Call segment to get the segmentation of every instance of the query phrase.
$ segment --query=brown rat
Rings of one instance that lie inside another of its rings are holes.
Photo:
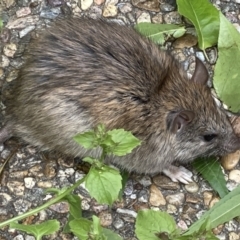
[[[97,155],[97,151],[87,151],[76,143],[72,138],[77,134],[93,128],[99,123],[105,124],[108,129],[123,128],[130,131],[137,137],[142,140],[142,144],[130,154],[124,157],[111,157],[110,161],[115,164],[130,171],[152,174],[163,171],[175,181],[189,182],[191,175],[172,165],[176,161],[183,163],[189,162],[200,156],[223,155],[240,148],[240,141],[234,134],[231,126],[224,112],[217,107],[206,84],[208,73],[202,62],[197,59],[195,73],[190,81],[178,62],[168,53],[164,51],[147,39],[138,35],[133,29],[113,23],[108,23],[101,20],[79,19],[65,19],[57,22],[49,29],[44,32],[39,39],[33,40],[29,47],[26,63],[20,72],[14,91],[14,98],[9,101],[6,112],[6,123],[0,134],[0,138],[2,142],[12,135],[21,137],[26,141],[43,149],[52,149],[75,156]]]

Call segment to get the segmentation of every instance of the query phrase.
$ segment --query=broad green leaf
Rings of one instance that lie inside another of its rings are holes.
[[[178,9],[179,13],[190,20],[193,24],[194,25],[197,32],[199,48],[203,50],[207,48],[217,44],[219,31],[219,11],[211,4],[209,0],[177,0]]]
[[[158,240],[162,238],[158,238],[163,234],[169,236],[173,235],[176,237],[173,239],[177,239],[176,232],[177,234],[177,228],[176,224],[174,220],[168,213],[164,212],[157,211],[151,210],[140,210],[138,213],[136,221],[136,228],[135,232],[139,240]],[[171,239],[173,238],[168,238]]]
[[[91,167],[91,168],[87,176],[86,175],[86,180],[85,185],[88,190],[90,195],[96,199],[99,203],[103,204],[107,204],[111,205],[115,200],[117,200],[119,192],[122,186],[121,181],[122,179],[120,175],[119,171],[116,170],[110,167],[104,165],[101,169],[95,168],[96,167]]]
[[[110,230],[105,228],[102,228],[102,231],[105,236],[106,236],[107,240],[123,240],[123,238],[122,238],[117,234]]]
[[[84,218],[79,218],[81,219],[76,219],[72,221],[69,223],[71,231],[76,236],[80,239],[83,240],[89,240],[89,234],[91,231],[92,223],[93,222]]]
[[[97,141],[96,136],[94,132],[95,131],[90,130],[90,131],[76,135],[74,138],[74,140],[85,148],[87,149],[91,149],[96,147],[97,145]]]
[[[70,211],[69,209],[69,214],[68,221],[64,227],[64,233],[69,233],[70,231],[70,229],[69,222],[75,219],[80,218],[82,217],[81,200],[79,196],[74,194],[68,194],[70,195],[66,195],[63,199],[62,197],[61,201],[67,201],[69,205]]]
[[[141,144],[141,141],[134,136],[133,136],[131,132],[126,131],[123,129],[113,129],[115,130],[108,131],[107,134],[111,136],[112,140],[116,143],[116,146],[111,149],[112,153],[117,156],[123,156],[131,152],[133,149]]]
[[[190,235],[194,233],[195,232],[199,231],[202,225],[205,221],[209,221],[209,224],[206,230],[209,230],[218,226],[219,225],[229,221],[238,216],[240,216],[240,200],[239,202],[240,196],[240,186],[236,188],[222,199],[218,202],[208,211],[196,222],[189,228],[187,232],[182,235]]]
[[[60,229],[60,223],[56,220],[49,220],[40,224],[30,225],[25,225],[19,224],[14,222],[10,224],[10,228],[12,228],[20,230],[25,232],[29,234],[31,234],[35,236],[37,240],[39,240],[43,237],[41,236],[52,234]]]
[[[215,68],[213,84],[217,94],[220,99],[228,106],[231,111],[236,112],[240,111],[240,71],[239,67],[240,57],[240,34],[230,22],[220,13],[220,28],[218,44],[219,56]]]
[[[164,44],[168,37],[172,35],[173,37],[177,38],[182,36],[185,34],[186,30],[184,26],[182,26],[171,24],[162,24],[144,23],[140,23],[136,25],[135,24],[135,29],[141,34],[149,38],[154,42],[157,44]]]
[[[229,192],[226,186],[226,180],[225,180],[223,172],[222,172],[220,163],[215,159],[217,158],[206,158],[208,159],[199,158],[192,163],[193,167],[202,175],[204,179],[208,181],[212,188],[217,192],[218,192],[219,196],[222,198],[228,194]]]

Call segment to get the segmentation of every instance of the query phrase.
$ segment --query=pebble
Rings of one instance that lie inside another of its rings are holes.
[[[132,4],[137,7],[141,9],[149,10],[155,12],[159,12],[160,10],[160,4],[158,0],[145,1],[143,0],[132,0]]]
[[[124,221],[120,218],[117,217],[113,222],[113,226],[117,229],[121,229],[124,225]]]
[[[104,3],[106,1],[104,0],[94,0],[94,2],[95,4],[100,5]]]
[[[151,18],[149,13],[145,12],[142,12],[137,19],[137,23],[146,22],[151,22]]]
[[[179,193],[175,194],[166,196],[166,198],[167,202],[173,205],[177,206],[182,205],[184,201],[184,197],[185,197],[183,193]]]
[[[19,37],[22,38],[28,34],[30,32],[35,29],[35,26],[29,26],[25,28],[19,32]]]
[[[158,175],[154,177],[153,176],[153,181],[157,186],[163,188],[161,189],[172,190],[176,190],[180,189],[180,187],[179,183],[175,182],[173,182],[167,177],[163,175]]]
[[[132,5],[129,3],[120,3],[122,4],[118,4],[120,5],[118,6],[121,13],[125,14],[132,11]]]
[[[196,45],[198,40],[197,39],[196,37],[190,34],[185,34],[185,35],[181,37],[176,39],[173,44],[174,49],[175,48],[179,48],[181,49],[185,47],[191,47]]]
[[[25,187],[29,189],[32,189],[35,185],[36,184],[36,180],[34,178],[30,177],[25,177],[27,178],[24,178]]]
[[[143,189],[145,190],[141,190],[138,195],[138,201],[141,202],[145,203],[148,202],[148,194],[147,190]]]
[[[216,47],[214,47],[206,49],[206,52],[208,57],[209,63],[213,65],[214,64],[216,63],[218,55],[218,52]]]
[[[221,158],[221,163],[224,169],[227,170],[232,170],[238,163],[240,159],[240,150],[237,150],[236,152],[229,154]]]
[[[202,199],[197,198],[199,197],[194,196],[191,194],[192,195],[188,194],[186,196],[186,201],[185,199],[186,203],[191,203],[195,204],[202,201],[200,200]]]
[[[93,5],[93,0],[81,0],[81,8],[82,10],[86,10],[91,7],[92,3]]]
[[[37,184],[38,187],[43,188],[51,188],[52,187],[52,183],[48,181],[38,181]]]
[[[11,201],[12,198],[9,194],[5,193],[0,193],[0,206],[3,207],[1,206],[6,206],[7,205],[9,201]]]
[[[106,17],[113,17],[117,15],[118,11],[117,7],[115,5],[109,4],[110,5],[105,5],[103,11],[103,16]]]
[[[55,19],[61,12],[60,8],[53,8],[51,9],[46,9],[41,11],[40,16],[41,17],[47,19]]]
[[[205,191],[203,194],[204,201],[204,205],[206,206],[210,206],[209,205],[212,199],[213,195],[213,193],[208,191]]]
[[[33,236],[27,235],[25,236],[25,240],[35,240],[35,238]]]
[[[188,227],[185,221],[181,220],[177,223],[177,225],[182,231],[186,231],[188,228]]]
[[[49,207],[50,209],[56,212],[61,213],[68,213],[69,211],[69,206],[67,202],[61,202],[54,204]]]
[[[8,43],[10,44],[6,44],[3,49],[3,53],[8,57],[12,57],[10,58],[14,57],[14,55],[17,49],[17,45],[14,43]]]
[[[64,4],[64,0],[47,0],[48,4],[53,7],[58,7]]]
[[[16,70],[12,70],[14,71],[11,71],[8,75],[6,79],[7,82],[11,82],[17,78],[18,76],[18,71]]]
[[[229,176],[229,180],[235,181],[236,183],[240,183],[240,170],[236,170],[238,169],[230,171]]]
[[[137,213],[135,211],[127,209],[121,209],[119,208],[115,211],[120,214],[125,214],[130,216],[131,217],[137,218],[135,217],[137,217]]]
[[[7,186],[11,192],[12,192],[16,195],[19,196],[23,196],[25,188],[23,182],[13,181],[9,181],[7,184]]]
[[[21,18],[19,18],[15,20],[11,20],[7,23],[6,28],[11,29],[22,29],[28,26],[31,26],[36,24],[39,20],[39,16],[35,15],[31,16],[29,16]]]
[[[203,63],[205,61],[205,57],[203,52],[202,51],[198,51],[197,50],[196,55]]]
[[[16,236],[11,240],[24,240],[24,239],[23,235],[20,234]]]
[[[164,15],[164,19],[165,23],[170,24],[181,24],[182,22],[182,16],[177,12],[172,12],[168,13]]]
[[[144,176],[139,180],[138,181],[139,183],[143,185],[143,187],[147,187],[151,185],[152,183],[151,178],[148,176]]]
[[[2,55],[2,59],[1,66],[4,68],[8,67],[10,63],[10,61],[8,57],[4,55]]]
[[[26,212],[27,212],[27,211],[31,206],[32,205],[31,202],[27,201],[28,200],[19,199],[17,200],[13,203],[13,204],[16,211],[17,212],[20,214]]]
[[[211,208],[218,202],[219,202],[220,199],[218,197],[214,197],[211,201],[209,205],[209,208]]]
[[[152,22],[155,23],[163,23],[163,15],[160,13],[156,14],[153,18],[152,16]]]
[[[185,185],[185,189],[190,193],[194,193],[198,192],[199,188],[199,187],[196,182],[192,182],[190,183]]]
[[[5,76],[3,68],[0,68],[0,79],[1,79]]]
[[[167,3],[164,3],[160,5],[160,9],[164,12],[171,12],[175,10],[175,6],[173,6]]]
[[[163,196],[161,192],[156,186],[157,185],[152,184],[154,185],[151,185],[150,190],[150,196],[149,201],[151,205],[155,206],[166,205],[166,201]]]
[[[81,204],[82,210],[89,210],[90,208],[89,201],[85,199],[82,199]]]
[[[16,11],[16,15],[18,18],[26,16],[30,14],[31,14],[31,9],[28,7],[24,7]]]
[[[229,240],[239,240],[240,238],[240,234],[236,234],[235,232],[230,232],[229,235]]]
[[[106,227],[110,226],[112,224],[113,218],[112,220],[112,215],[108,212],[103,211],[103,212],[100,213],[98,217],[100,218],[100,222],[101,226]]]
[[[133,192],[133,183],[131,179],[129,180],[128,180],[125,186],[124,190],[124,194],[127,196],[131,195]]]
[[[178,210],[177,207],[171,204],[168,204],[167,207],[167,213],[172,214],[176,214]]]

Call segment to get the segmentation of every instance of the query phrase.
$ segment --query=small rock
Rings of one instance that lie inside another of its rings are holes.
[[[209,208],[211,208],[218,202],[219,202],[220,199],[218,197],[214,197],[216,198],[213,198],[209,205]]]
[[[11,202],[12,197],[6,193],[0,193],[0,206],[3,207],[1,206],[6,206],[9,202],[10,200]]]
[[[57,203],[55,204],[50,206],[49,208],[54,211],[60,213],[68,213],[69,211],[69,206],[67,202],[59,202],[61,203]]]
[[[176,190],[180,189],[180,187],[179,183],[173,182],[167,177],[163,175],[158,175],[154,177],[153,176],[153,181],[157,186],[163,188],[161,189],[172,190]]]
[[[0,33],[0,38],[3,43],[5,43],[9,42],[9,41],[11,37],[11,31],[7,28],[3,28],[1,32]]]
[[[14,43],[8,43],[10,44],[6,44],[3,49],[4,54],[8,57],[12,57],[10,58],[14,57],[14,55],[17,49],[17,45]]]
[[[204,52],[198,51],[197,50],[196,55],[203,63],[205,61],[205,57],[203,53]]]
[[[120,5],[119,3],[119,8],[120,12],[125,14],[132,11],[132,5],[129,3],[121,3]]]
[[[147,187],[151,185],[152,183],[151,178],[148,176],[144,176],[139,180],[137,181],[145,187]]]
[[[105,17],[112,17],[116,16],[118,11],[116,6],[111,4],[107,5],[104,6],[103,15]]]
[[[22,38],[28,34],[30,32],[35,29],[35,26],[29,26],[25,28],[19,32],[19,37]]]
[[[161,13],[156,14],[152,19],[152,22],[155,23],[163,23],[163,17]]]
[[[209,60],[209,63],[213,65],[214,64],[215,64],[218,57],[218,52],[216,47],[212,47],[207,49],[206,48],[206,52]]]
[[[4,72],[3,68],[0,68],[0,78],[1,80],[4,76],[5,75]]]
[[[83,10],[87,10],[89,8],[91,8],[89,7],[93,4],[93,0],[81,0],[81,9]]]
[[[117,229],[121,229],[124,225],[124,221],[120,218],[117,217],[113,222],[113,226]]]
[[[43,188],[51,188],[52,187],[52,183],[48,181],[38,181],[37,184],[38,187]]]
[[[47,0],[48,4],[52,7],[58,7],[63,5],[64,1],[65,0]]]
[[[185,35],[179,38],[174,41],[173,46],[175,48],[181,48],[179,49],[186,47],[191,47],[196,45],[198,40],[197,40],[196,36],[195,36],[191,34],[185,34]]]
[[[155,12],[159,12],[160,10],[160,4],[158,0],[150,0],[152,1],[144,0],[132,0],[132,4],[137,7],[143,9]]]
[[[188,228],[188,227],[185,221],[181,220],[177,223],[177,225],[182,231],[186,231]]]
[[[188,194],[186,196],[186,201],[187,203],[191,203],[195,204],[199,202],[201,202],[201,198],[200,200],[198,197]]]
[[[196,182],[192,182],[190,183],[185,185],[185,189],[190,193],[194,193],[198,192],[199,188],[199,187]]]
[[[31,9],[28,7],[24,7],[16,11],[16,15],[18,18],[26,16],[30,14],[31,13]]]
[[[95,4],[100,5],[104,3],[106,1],[104,0],[94,0],[94,2]]]
[[[138,201],[140,202],[144,202],[144,203],[148,202],[148,194],[147,190],[143,189],[145,190],[141,190],[138,195]]]
[[[45,177],[50,178],[51,178],[55,177],[57,173],[55,167],[56,167],[56,163],[53,161],[48,161],[50,162],[46,162],[48,163],[44,165],[44,171],[43,169]]]
[[[236,152],[229,154],[221,158],[221,163],[224,169],[227,170],[232,170],[238,163],[240,159],[240,150],[237,150]]]
[[[184,196],[185,197],[183,193],[176,193],[178,194],[168,195],[166,198],[167,202],[176,206],[182,205],[184,200]]]
[[[2,0],[0,1],[4,1],[3,2],[7,9],[8,8],[9,8],[16,5],[16,1],[14,0]]]
[[[160,5],[160,9],[164,12],[171,12],[175,10],[175,6],[173,6],[167,3],[164,3]]]
[[[11,192],[12,192],[16,195],[19,196],[23,196],[25,188],[22,182],[14,181],[9,181],[7,184],[7,186]]]
[[[118,0],[106,0],[105,3],[107,5],[111,4],[112,5],[117,5],[118,4]]]
[[[4,55],[2,55],[2,59],[1,66],[4,68],[8,67],[10,63],[10,61],[8,57]]]
[[[239,240],[240,238],[240,234],[238,234],[234,232],[230,232],[229,235],[229,240]],[[240,4],[240,1],[239,2]]]
[[[19,200],[16,200],[13,204],[16,211],[17,212],[20,214],[26,212],[31,206],[31,202],[21,199],[17,199]]]
[[[112,223],[112,215],[108,212],[101,212],[98,217],[100,218],[100,222],[101,226],[106,227],[110,226]]]
[[[20,234],[16,236],[11,240],[24,240],[24,239],[23,235]]]
[[[40,16],[40,17],[48,19],[55,19],[61,12],[60,8],[52,8],[50,9],[46,9],[41,11]]]
[[[151,185],[150,190],[150,196],[149,201],[151,205],[155,206],[166,205],[166,201],[163,196],[161,192],[156,186],[157,185],[152,184],[154,185]]]
[[[125,214],[135,218],[137,217],[137,213],[132,210],[126,209],[121,209],[119,208],[115,211],[120,214]]]
[[[212,199],[213,195],[213,193],[211,192],[205,191],[203,194],[204,200],[204,204],[205,206],[209,206],[210,203]]]
[[[140,211],[138,210],[149,209],[148,203],[142,203],[138,202],[134,204],[133,207],[136,212]]]
[[[181,15],[177,12],[171,12],[169,13],[168,13],[164,15],[164,19],[165,23],[170,24],[180,24],[182,23],[182,19]]]
[[[151,22],[151,18],[149,13],[145,12],[144,12],[141,14],[140,15],[137,19],[137,23],[146,22]]]
[[[229,180],[235,181],[236,183],[240,183],[240,170],[235,169],[237,170],[232,170],[229,174]]]
[[[36,184],[36,180],[34,178],[30,177],[25,177],[27,178],[24,178],[25,187],[29,189],[32,189],[35,185]]]
[[[124,190],[124,194],[128,196],[132,194],[134,189],[133,188],[133,183],[131,179],[129,179],[126,184]]]
[[[33,236],[27,235],[25,236],[25,240],[35,240],[35,238]]]
[[[89,202],[85,199],[82,199],[81,204],[82,210],[89,210],[90,208]]]
[[[35,15],[31,16],[29,16],[21,18],[19,18],[15,20],[11,20],[7,23],[6,28],[11,29],[22,29],[28,27],[26,26],[35,25],[39,20],[39,16]]]
[[[18,71],[16,70],[12,70],[14,71],[11,71],[8,75],[6,79],[7,82],[11,82],[17,78],[18,76]]]
[[[171,204],[168,204],[167,207],[167,213],[172,214],[176,214],[178,211],[177,207]]]

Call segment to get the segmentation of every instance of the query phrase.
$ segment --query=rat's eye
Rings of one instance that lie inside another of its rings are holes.
[[[217,134],[208,134],[203,136],[204,141],[209,142],[210,142],[217,137]]]

